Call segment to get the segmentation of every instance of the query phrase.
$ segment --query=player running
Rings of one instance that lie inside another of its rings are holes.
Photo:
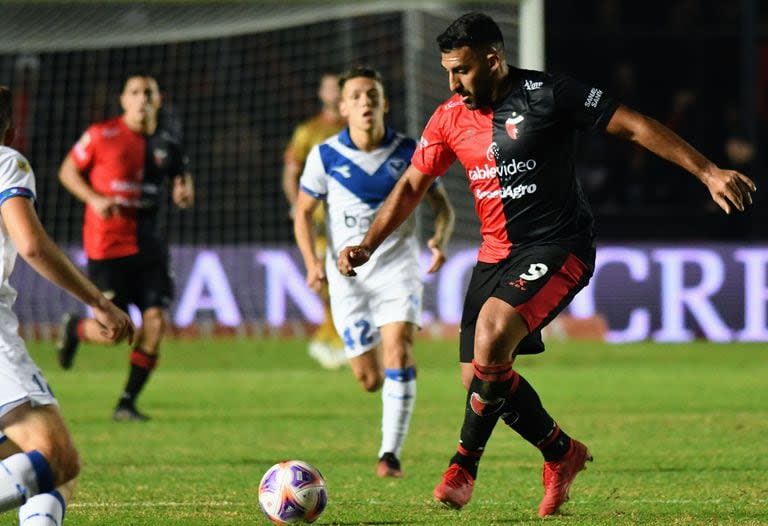
[[[544,495],[538,510],[541,517],[554,514],[567,499],[570,486],[591,456],[585,445],[566,434],[544,408],[535,390],[513,367],[517,345],[528,334],[548,324],[590,280],[595,259],[593,218],[574,173],[574,137],[579,130],[597,129],[630,140],[689,171],[706,186],[715,202],[727,213],[750,205],[754,182],[738,172],[720,169],[669,129],[615,101],[601,89],[561,76],[515,68],[506,63],[502,33],[494,21],[486,15],[472,12],[454,21],[437,39],[453,96],[438,107],[424,130],[411,165],[387,199],[361,243],[343,249],[338,260],[339,271],[348,275],[375,255],[386,238],[408,217],[428,188],[457,159],[463,165],[481,222],[482,242],[466,296],[461,326],[460,353],[463,380],[468,392],[458,448],[434,493],[435,499],[459,509],[470,500],[480,458],[499,418],[541,451],[545,461],[543,471]]]
[[[382,477],[402,477],[400,457],[416,398],[416,370],[412,349],[415,331],[420,325],[423,286],[421,278],[415,216],[409,217],[401,227],[383,243],[381,249],[354,281],[342,275],[335,268],[335,257],[344,245],[360,242],[381,205],[407,167],[415,148],[413,140],[385,126],[384,118],[388,105],[380,75],[370,68],[356,67],[341,75],[339,82],[342,92],[340,111],[348,120],[348,128],[312,149],[300,181],[301,185],[294,222],[296,239],[305,263],[308,285],[317,290],[327,279],[334,323],[343,340],[352,371],[361,386],[368,392],[382,391],[382,438],[376,473]],[[444,248],[453,229],[454,214],[442,185],[434,184],[426,193],[435,215],[434,235],[427,243],[433,254],[429,272],[436,272],[445,261]],[[313,212],[322,202],[325,208],[328,244],[323,262],[314,251]]]
[[[188,160],[176,132],[158,121],[161,98],[157,82],[152,76],[140,72],[126,77],[120,100],[124,112],[121,116],[90,126],[63,161],[59,175],[60,181],[69,191],[86,205],[83,229],[84,250],[88,259],[88,275],[118,305],[125,310],[131,302],[142,312],[142,327],[130,357],[129,375],[113,414],[113,419],[119,421],[145,421],[149,417],[137,410],[136,400],[157,364],[160,344],[168,325],[166,312],[173,298],[170,258],[161,212],[165,204],[165,186],[171,180],[173,202],[181,208],[191,207],[194,200],[194,186],[188,168]],[[106,343],[93,319],[70,314],[63,323],[58,349],[60,365],[65,369],[71,368],[79,342]]]

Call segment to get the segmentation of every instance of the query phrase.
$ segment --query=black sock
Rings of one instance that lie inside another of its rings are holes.
[[[570,438],[556,423],[544,408],[538,395],[531,385],[521,376],[516,373],[510,390],[507,395],[502,417],[505,423],[519,434],[526,440],[540,449],[546,461],[558,461],[568,452],[571,442]]]
[[[470,386],[467,397],[465,411],[465,416],[461,431],[461,439],[458,452],[454,457],[458,463],[470,471],[471,475],[476,476],[479,459],[505,405],[505,396],[510,390],[513,373],[511,363],[489,366],[480,366],[474,363],[475,374]]]
[[[119,402],[119,406],[133,407],[136,399],[146,383],[152,371],[155,367],[157,363],[157,356],[149,354],[140,349],[136,348],[131,354],[129,376]]]

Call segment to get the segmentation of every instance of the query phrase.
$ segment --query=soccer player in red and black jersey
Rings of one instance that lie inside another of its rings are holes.
[[[128,379],[113,416],[115,420],[146,420],[147,416],[136,410],[135,402],[157,362],[159,347],[167,325],[166,311],[173,298],[173,285],[169,263],[169,253],[160,217],[165,201],[165,187],[171,182],[173,203],[182,208],[192,206],[194,199],[194,185],[189,171],[187,158],[175,129],[158,122],[161,98],[157,82],[152,76],[142,73],[128,75],[120,99],[123,112],[121,116],[90,126],[63,161],[59,175],[61,183],[85,205],[83,236],[89,276],[114,303],[124,309],[134,303],[142,313],[142,328],[130,356],[130,370]],[[60,365],[66,369],[71,368],[79,341],[106,343],[93,319],[70,315],[65,318],[58,347]]]
[[[663,125],[624,106],[599,89],[562,76],[515,68],[506,64],[502,34],[491,17],[473,12],[454,21],[437,39],[453,96],[437,108],[427,125],[409,167],[383,205],[360,246],[345,248],[338,257],[339,272],[353,277],[355,267],[364,264],[382,241],[411,213],[435,178],[443,175],[456,158],[464,166],[481,224],[482,243],[465,299],[460,342],[463,381],[468,393],[458,449],[434,492],[435,499],[459,509],[470,501],[479,460],[499,418],[542,452],[544,459],[544,495],[539,508],[539,516],[553,515],[566,500],[572,482],[591,457],[585,445],[567,435],[548,414],[534,388],[512,368],[519,342],[551,321],[587,283],[593,271],[595,254],[592,215],[574,173],[574,135],[581,130],[597,129],[632,141],[689,171],[707,187],[713,199],[727,214],[751,204],[755,183],[738,172],[721,169]]]

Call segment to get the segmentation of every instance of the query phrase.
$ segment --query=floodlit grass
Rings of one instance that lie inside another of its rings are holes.
[[[67,525],[232,525],[267,524],[257,506],[257,486],[262,473],[277,460],[299,458],[318,466],[328,480],[329,506],[316,524],[479,525],[541,523],[535,514],[540,496],[541,457],[536,451],[500,422],[488,446],[472,502],[459,513],[434,504],[430,495],[456,445],[465,399],[459,383],[456,343],[418,341],[419,382],[416,412],[402,460],[407,477],[400,480],[380,480],[373,475],[379,441],[380,396],[361,392],[348,370],[326,372],[306,357],[304,342],[183,341],[166,343],[159,366],[139,405],[154,418],[146,424],[114,423],[109,418],[127,371],[127,350],[123,347],[83,347],[71,372],[58,370],[50,344],[29,346],[58,396],[83,458],[83,471],[75,497],[67,512]],[[768,524],[768,351],[764,345],[628,345],[620,346],[553,343],[544,355],[519,359],[518,369],[538,390],[547,407],[566,431],[588,444],[596,459],[575,483],[562,515],[546,522],[568,524]],[[17,524],[15,513],[0,515],[0,526]]]

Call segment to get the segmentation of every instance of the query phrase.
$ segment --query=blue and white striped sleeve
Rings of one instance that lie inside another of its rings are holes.
[[[35,200],[36,196],[34,174],[27,160],[20,154],[14,150],[5,147],[0,153],[0,205],[9,199],[15,197],[23,197],[28,199]]]

